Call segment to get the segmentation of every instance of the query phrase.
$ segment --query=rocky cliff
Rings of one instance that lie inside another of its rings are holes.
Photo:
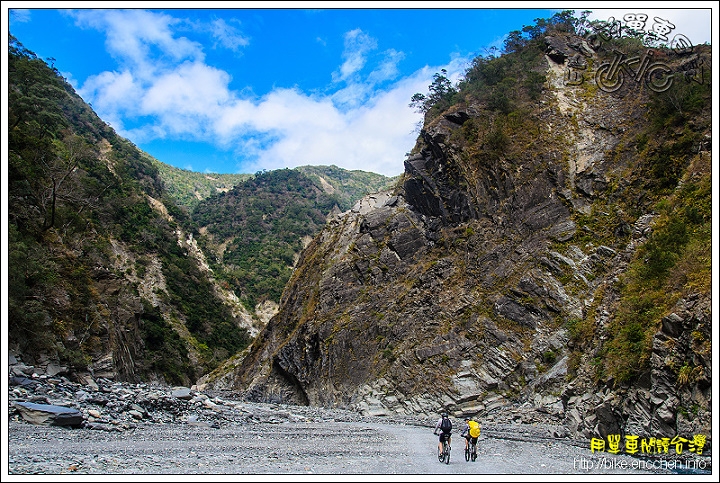
[[[548,421],[563,425],[569,434],[587,437],[619,433],[658,436],[711,432],[711,315],[709,277],[710,163],[709,79],[702,87],[705,97],[691,109],[682,104],[700,83],[689,81],[688,57],[663,54],[662,61],[676,72],[674,89],[660,93],[626,78],[623,88],[608,93],[588,71],[578,73],[579,60],[597,69],[613,57],[611,46],[589,42],[585,37],[561,31],[547,37],[535,36],[527,45],[499,57],[478,59],[451,106],[438,116],[427,116],[416,146],[405,162],[405,174],[395,190],[369,196],[332,220],[306,249],[282,297],[280,308],[248,350],[198,383],[243,392],[249,399],[357,409],[366,414],[412,414],[434,416],[442,409],[497,421]],[[709,47],[695,49],[709,69]],[[542,79],[539,89],[520,89],[536,78]],[[505,76],[491,82],[490,74],[504,68]]]

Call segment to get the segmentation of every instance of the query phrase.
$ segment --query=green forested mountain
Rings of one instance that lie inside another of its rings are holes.
[[[178,204],[191,210],[201,201],[213,195],[230,190],[237,184],[251,177],[251,174],[231,174],[201,173],[178,168],[162,162],[154,158],[150,157],[152,163],[158,170],[160,177],[163,181],[168,194],[174,198]]]
[[[8,331],[10,347],[39,360],[50,358],[76,370],[91,370],[93,364],[110,356],[116,376],[131,380],[161,377],[174,383],[189,382],[250,342],[245,330],[239,327],[227,306],[216,296],[209,281],[198,264],[178,242],[176,231],[182,231],[190,221],[163,187],[158,171],[142,152],[100,120],[58,73],[12,38],[9,55],[8,252]]]
[[[192,212],[192,218],[198,229],[198,239],[210,256],[211,264],[218,278],[224,280],[238,296],[247,309],[252,311],[257,304],[267,300],[277,303],[298,256],[306,243],[324,226],[328,214],[333,211],[345,211],[362,196],[388,186],[393,180],[381,175],[359,171],[349,171],[334,167],[305,167],[262,172],[238,184],[231,190],[199,202]]]
[[[185,207],[190,211],[196,207],[199,202],[214,195],[226,192],[238,184],[253,177],[253,174],[233,174],[201,173],[178,168],[167,164],[145,154],[157,169],[166,189],[179,205]],[[301,166],[293,169],[309,177],[316,186],[335,198],[339,208],[343,211],[350,208],[353,203],[366,194],[389,188],[398,177],[389,178],[379,174],[357,170],[348,170],[334,166]]]
[[[364,187],[358,175],[331,167],[325,177],[334,194],[327,194],[298,170],[253,175],[207,175],[171,168],[138,149],[103,122],[60,75],[13,37],[9,46],[8,81],[8,346],[40,369],[51,362],[68,373],[99,375],[132,381],[157,380],[187,385],[248,345],[252,336],[228,289],[237,290],[248,306],[265,297],[276,299],[304,237],[314,235],[333,206],[349,206],[357,195],[389,180],[372,174]],[[209,257],[216,274],[208,269],[205,256],[191,238],[196,234],[203,247],[214,247],[205,232],[216,238],[226,236],[234,241],[220,258]],[[241,195],[246,210],[226,212],[224,221],[218,211],[237,195]],[[242,236],[234,238],[230,227],[243,229]],[[342,192],[343,180],[348,180],[349,192]],[[223,256],[231,263],[227,271],[223,266]],[[244,187],[222,194],[238,183]]]
[[[294,168],[298,171],[311,179],[315,185],[335,200],[340,210],[345,211],[351,208],[354,203],[367,194],[391,188],[398,181],[399,176],[389,178],[385,176],[374,173],[358,170],[347,170],[334,166],[308,166]]]

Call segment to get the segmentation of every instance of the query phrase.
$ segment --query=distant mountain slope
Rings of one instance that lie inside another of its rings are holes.
[[[156,167],[168,193],[181,205],[191,211],[202,201],[214,195],[226,192],[238,184],[251,178],[257,174],[224,174],[195,172],[174,167],[145,154],[152,163]],[[306,175],[322,190],[335,197],[341,210],[349,209],[351,205],[366,194],[376,192],[391,186],[400,176],[388,177],[379,174],[357,170],[348,170],[334,166],[301,166],[294,169]]]
[[[280,295],[304,244],[322,228],[328,215],[333,211],[345,211],[365,195],[392,187],[398,178],[358,170],[348,170],[333,166],[305,166],[247,174],[207,174],[178,169],[148,156],[156,167],[167,191],[181,205],[185,207],[197,228],[195,239],[211,257],[209,262],[217,278],[236,294],[250,313],[263,310],[258,305],[269,301],[271,307],[279,302]],[[254,324],[259,327],[263,324],[256,320]]]
[[[341,211],[349,210],[359,199],[368,194],[392,188],[401,176],[388,177],[375,173],[359,170],[347,170],[333,165],[331,166],[302,166],[294,168],[307,176],[320,188],[330,196],[334,197]]]
[[[363,195],[389,185],[391,179],[377,174],[358,171],[349,171],[334,167],[307,167],[262,172],[238,184],[227,192],[212,196],[198,203],[192,213],[193,222],[198,226],[197,239],[207,253],[213,253],[211,265],[217,277],[227,283],[249,310],[254,310],[257,304],[268,301],[277,303],[299,255],[307,242],[321,230],[331,212],[345,211]]]
[[[191,210],[201,201],[213,195],[227,191],[237,184],[250,178],[251,174],[229,174],[203,173],[180,169],[160,161],[148,155],[152,163],[156,167],[169,195],[173,197],[179,205]]]

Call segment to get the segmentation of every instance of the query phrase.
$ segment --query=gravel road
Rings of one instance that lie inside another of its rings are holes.
[[[516,426],[489,428],[481,435],[477,462],[466,462],[462,450],[465,441],[455,434],[450,464],[440,463],[437,458],[437,438],[428,426],[408,424],[382,418],[364,418],[360,421],[325,420],[295,421],[286,418],[254,424],[226,424],[217,428],[198,423],[140,424],[128,431],[112,432],[34,425],[19,421],[8,421],[8,456],[7,481],[19,481],[16,475],[68,475],[91,474],[122,475],[193,475],[192,482],[201,474],[217,481],[221,475],[340,475],[415,475],[414,481],[430,475],[457,474],[534,475],[561,474],[584,476],[604,474],[658,475],[678,472],[665,470],[658,463],[648,464],[626,455],[612,455],[608,453],[591,453],[586,442],[537,436],[540,428]]]

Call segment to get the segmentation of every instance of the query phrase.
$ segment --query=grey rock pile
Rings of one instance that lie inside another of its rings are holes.
[[[25,377],[11,376],[9,382],[10,418],[35,424],[69,426],[109,431],[122,431],[136,427],[139,422],[156,423],[184,422],[196,425],[217,426],[223,420],[240,421],[252,417],[252,413],[232,403],[208,396],[186,387],[166,387],[148,384],[124,384],[101,378],[95,381],[95,387],[73,382],[63,376],[54,377],[43,376]]]
[[[47,426],[62,426],[112,432],[131,430],[142,424],[180,424],[197,427],[216,428],[254,423],[313,422],[328,420],[350,422],[360,422],[373,419],[352,411],[304,406],[250,402],[241,400],[235,392],[201,391],[198,386],[178,387],[147,383],[131,384],[100,377],[73,378],[83,382],[76,382],[63,375],[49,373],[46,369],[24,364],[16,355],[11,355],[9,369],[9,420]],[[432,425],[434,421],[418,421],[411,417],[383,418],[387,421]]]

